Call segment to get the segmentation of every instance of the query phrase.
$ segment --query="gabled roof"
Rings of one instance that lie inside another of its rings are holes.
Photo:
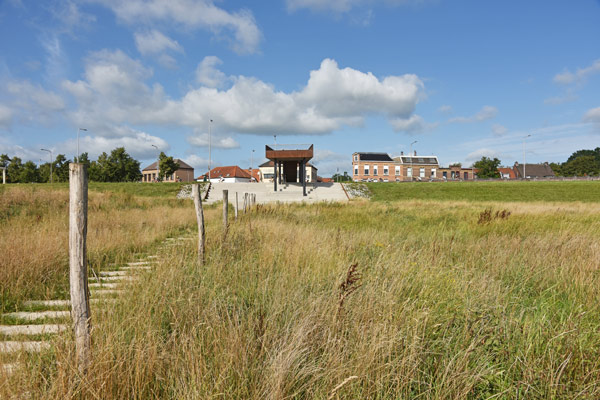
[[[395,161],[386,153],[374,152],[357,152],[359,153],[354,153],[359,155],[360,162],[361,161],[383,161],[383,162],[387,161],[391,162]]]
[[[175,163],[179,164],[179,169],[192,169],[193,171],[193,167],[192,167],[183,161],[179,159],[174,159]],[[143,169],[143,171],[152,170],[156,170],[157,168],[158,161],[156,161],[151,164]]]
[[[498,167],[498,172],[502,175],[508,175],[509,177],[509,179],[515,179],[516,177],[514,170],[511,168],[504,167],[500,167],[499,169]]]
[[[399,162],[405,164],[430,165],[439,165],[438,160],[436,156],[417,156],[403,155],[395,158],[394,157],[394,161]]]
[[[554,172],[547,162],[543,164],[525,164],[525,173],[527,177],[551,177],[555,176]],[[519,178],[523,177],[523,164],[515,163],[513,168],[516,174]]]
[[[250,179],[250,175],[244,170],[237,166],[225,166],[223,167],[217,167],[213,168],[210,172],[211,179],[220,178],[243,178]],[[198,178],[201,179],[205,176],[209,176],[208,172]]]

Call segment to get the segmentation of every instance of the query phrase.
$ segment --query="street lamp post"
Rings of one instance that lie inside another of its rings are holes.
[[[251,177],[250,182],[252,182],[253,178],[252,172],[253,168],[253,155],[255,151],[253,148],[251,151],[251,156],[250,171],[250,175]]]
[[[49,153],[50,157],[50,182],[52,185],[53,181],[53,170],[52,166],[53,162],[52,163],[53,155],[53,154],[51,150],[45,149],[42,148],[41,151],[45,151]]]
[[[410,145],[410,152],[411,168],[410,166],[411,172],[411,183],[413,180],[414,173],[413,166],[413,159],[412,146],[418,142],[419,141],[413,141]]]
[[[78,128],[77,135],[77,161],[79,164],[80,160],[79,141],[80,131],[86,131],[87,133],[87,129],[85,128]]]
[[[159,150],[157,146],[152,144],[151,146],[155,148],[156,149],[158,154],[157,161],[157,174],[156,179],[158,182],[159,176],[160,169],[159,171],[160,157],[159,159],[160,155]]]
[[[526,171],[526,155],[525,146],[525,142],[528,137],[531,137],[531,133],[523,138],[523,178],[525,179],[527,178]]]

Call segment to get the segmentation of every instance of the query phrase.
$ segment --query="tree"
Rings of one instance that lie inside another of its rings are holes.
[[[563,176],[562,165],[559,163],[554,163],[552,162],[549,164],[552,170],[555,174],[557,176]]]
[[[124,147],[120,147],[111,151],[109,156],[105,151],[98,157],[98,159],[90,164],[89,172],[90,180],[102,182],[117,182],[138,181],[141,179],[140,162],[129,156]]]
[[[81,153],[79,157],[74,157],[74,162],[76,163],[80,163],[88,165],[88,169],[90,164],[89,156],[87,152],[83,152],[85,153]]]
[[[482,179],[491,178],[500,178],[500,173],[498,172],[498,168],[500,165],[501,161],[497,158],[492,159],[484,156],[478,161],[476,161],[472,166],[478,170],[477,174],[479,178],[484,178]]]
[[[347,171],[346,171],[342,174],[338,174],[340,173],[333,174],[332,178],[334,181],[335,182],[348,182],[352,181],[352,177],[348,175]]]
[[[591,155],[585,156],[579,156],[563,164],[561,168],[562,172],[564,176],[581,176],[600,175],[600,162],[597,161],[595,157]]]
[[[10,183],[16,183],[20,182],[20,177],[23,166],[20,158],[15,156],[11,160],[7,167],[6,173],[7,175],[7,181]]]
[[[168,156],[162,151],[159,156],[159,179],[162,180],[165,176],[170,176],[176,172],[179,169],[179,165],[175,162],[172,156]]]
[[[53,174],[57,182],[69,182],[69,166],[70,160],[68,160],[64,154],[58,154],[53,164]]]
[[[579,150],[575,152],[567,159],[566,163],[570,162],[581,156],[590,156],[594,157],[596,161],[600,163],[600,147],[598,147],[593,150]]]
[[[23,166],[18,180],[22,183],[35,183],[40,182],[40,176],[38,168],[36,164],[32,161],[27,161]]]
[[[3,167],[7,167],[9,164],[11,159],[10,158],[7,154],[1,154],[0,157],[0,166]]]

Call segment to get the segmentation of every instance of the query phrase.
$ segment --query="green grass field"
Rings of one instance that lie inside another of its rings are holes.
[[[572,202],[576,201],[587,202],[600,202],[600,181],[531,182],[511,181],[504,182],[425,182],[403,183],[366,183],[372,193],[374,201],[390,201],[414,199],[432,200],[496,201],[517,202]]]
[[[572,186],[568,183],[503,186],[498,184],[369,184],[379,201],[354,201],[344,204],[295,204],[262,206],[232,222],[225,237],[219,207],[207,208],[207,257],[205,265],[198,265],[194,239],[163,250],[155,270],[120,296],[111,309],[93,311],[93,364],[83,382],[75,371],[72,339],[68,333],[57,338],[52,351],[31,357],[27,368],[10,378],[0,376],[0,399],[27,390],[34,398],[173,399],[222,398],[267,399],[600,399],[600,205],[589,200],[556,202],[553,192],[596,191],[595,181]],[[145,216],[154,199],[142,194],[95,193],[97,221],[117,217],[149,224]],[[118,247],[135,235],[136,225],[111,226],[112,219],[97,227],[108,233],[88,238],[90,246],[123,230],[108,248],[95,248],[95,260],[102,251],[121,249],[119,261],[139,250]],[[195,219],[191,202],[175,201],[180,226],[190,219],[192,236]],[[153,255],[152,240],[161,238],[160,224],[150,230],[141,243],[143,251]],[[407,188],[414,197],[392,201],[385,197]],[[490,186],[503,200],[492,199],[473,189]],[[133,216],[119,205],[133,200],[142,212]],[[526,193],[521,201],[499,189],[517,187]],[[443,196],[445,188],[455,189],[454,198],[428,199],[427,195]],[[61,193],[55,193],[53,203],[62,201]],[[153,211],[168,216],[165,207]]]

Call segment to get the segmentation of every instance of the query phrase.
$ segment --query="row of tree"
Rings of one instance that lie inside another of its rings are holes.
[[[556,176],[563,176],[567,177],[576,176],[596,176],[600,175],[600,146],[592,150],[579,150],[575,152],[563,163],[549,163]],[[483,179],[490,178],[500,178],[500,175],[498,171],[501,161],[497,158],[482,157],[482,159],[474,163],[474,167],[478,169],[478,177]]]
[[[99,182],[125,182],[140,181],[142,177],[140,169],[140,162],[131,157],[126,151],[124,147],[117,147],[108,154],[104,152],[94,161],[90,161],[87,153],[82,153],[79,158],[74,160],[88,165],[89,180]],[[3,153],[0,157],[0,166],[6,167],[7,183],[28,183],[65,182],[69,180],[69,165],[71,161],[63,154],[59,154],[54,161],[37,165],[32,161],[23,162],[19,157],[10,157]],[[173,158],[161,152],[159,159],[159,180],[172,174],[178,169],[178,165]]]

